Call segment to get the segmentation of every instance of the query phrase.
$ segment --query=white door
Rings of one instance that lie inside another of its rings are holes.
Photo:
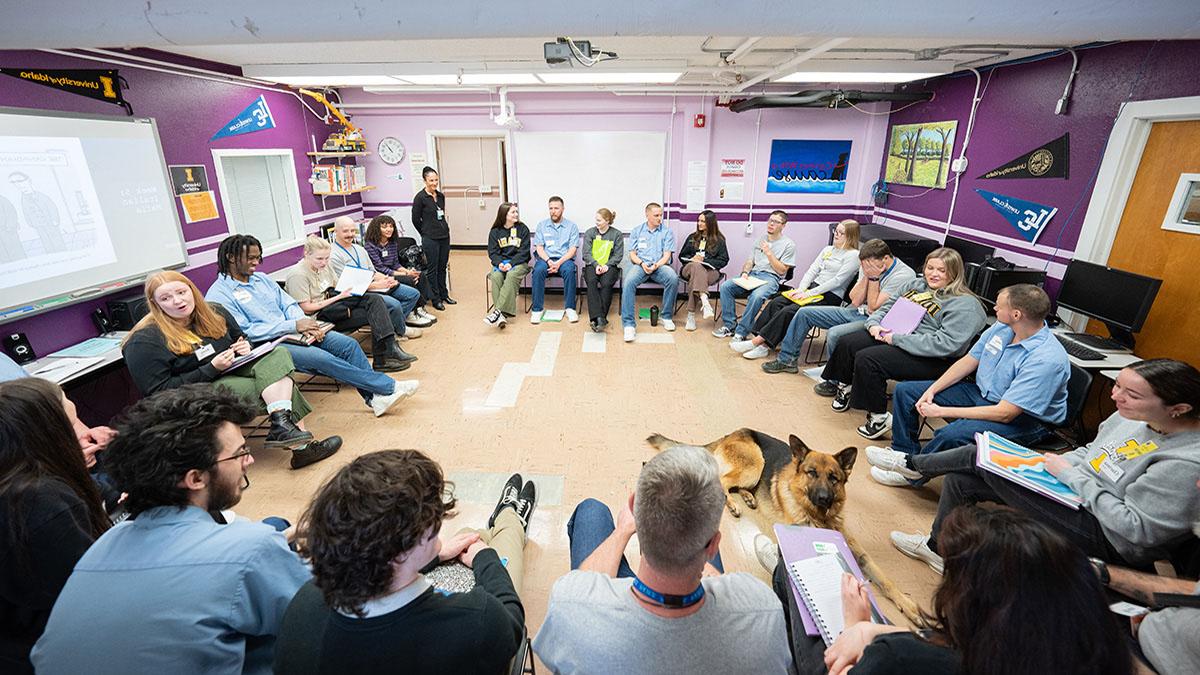
[[[435,141],[441,189],[446,196],[447,218],[451,227],[451,243],[457,245],[486,245],[488,234],[500,204],[507,200],[504,138],[486,137],[438,136]]]

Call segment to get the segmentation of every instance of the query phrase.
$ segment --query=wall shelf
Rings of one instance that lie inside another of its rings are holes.
[[[354,190],[333,192],[315,193],[315,195],[323,197],[334,196],[344,196],[363,192],[376,189],[376,186],[366,186]]]
[[[368,151],[349,152],[327,151],[311,151],[306,153],[309,157],[320,158],[334,158],[357,157],[363,157],[372,154]]]

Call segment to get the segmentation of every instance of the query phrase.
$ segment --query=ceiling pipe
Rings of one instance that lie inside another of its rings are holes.
[[[789,95],[758,96],[733,102],[729,107],[731,111],[737,113],[766,108],[811,107],[827,107],[838,108],[841,103],[851,104],[869,102],[896,101],[926,101],[932,99],[933,94],[929,92],[899,93],[895,92],[830,89],[823,90],[808,90]]]
[[[761,37],[750,37],[722,59],[727,63],[736,63],[740,57],[750,53],[756,44],[764,38]]]
[[[846,42],[852,38],[832,38],[792,58],[769,71],[744,82],[735,89],[736,92],[741,92],[761,82],[768,80],[794,68],[801,63],[812,59]]]

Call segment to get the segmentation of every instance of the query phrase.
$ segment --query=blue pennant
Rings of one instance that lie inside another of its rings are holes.
[[[1021,236],[1031,244],[1035,243],[1051,219],[1057,212],[1057,208],[1043,205],[1037,203],[976,188],[976,192],[982,197],[1007,220],[1013,225]]]
[[[264,96],[260,95],[255,101],[227,123],[210,140],[239,135],[274,128],[275,123]]]

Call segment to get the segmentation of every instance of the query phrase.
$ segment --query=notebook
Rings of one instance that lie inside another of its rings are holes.
[[[1082,503],[1081,498],[1069,487],[1045,470],[1043,454],[1019,445],[991,432],[976,433],[977,455],[977,466],[1010,481],[1018,484],[1074,509],[1079,509]]]
[[[798,289],[792,289],[782,293],[783,296],[800,306],[805,306],[821,302],[824,298],[823,294],[819,294],[802,297],[802,292]]]
[[[846,564],[846,570],[861,580],[865,578],[842,534],[834,530],[803,526],[776,524],[774,529],[785,564],[826,554],[839,553]],[[808,611],[794,582],[792,588],[799,614],[807,634],[811,636],[819,635],[819,629],[813,617]],[[872,604],[872,618],[877,623],[887,623],[879,609],[875,599],[868,588],[868,594]]]
[[[924,307],[902,296],[890,308],[880,323],[881,327],[896,335],[905,335],[910,334],[915,330],[927,313]]]
[[[338,292],[349,290],[352,295],[358,296],[363,295],[374,278],[375,273],[374,270],[355,267],[347,265],[343,270],[335,287]]]
[[[565,315],[565,310],[544,310],[541,317],[541,321],[546,322],[558,322],[562,321]]]
[[[233,360],[226,370],[230,371],[257,360],[269,353],[278,345],[288,340],[289,336],[282,336],[261,344],[255,347],[248,353],[238,357]]]
[[[833,553],[796,561],[787,564],[789,576],[805,607],[814,620],[822,638],[828,646],[844,631],[844,622],[841,591],[842,575],[848,570],[845,561],[839,553]]]
[[[746,277],[738,276],[733,279],[733,282],[740,287],[748,291],[752,291],[757,288],[767,283],[767,281],[763,279],[755,277]]]

